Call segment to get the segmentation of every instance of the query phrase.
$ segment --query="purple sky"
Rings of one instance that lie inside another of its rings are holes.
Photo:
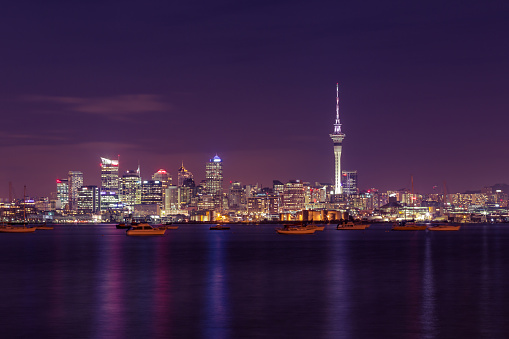
[[[162,167],[175,176],[182,160],[198,181],[204,178],[205,163],[217,153],[224,161],[224,180],[270,185],[273,179],[333,182],[333,146],[329,137],[335,118],[335,83],[340,83],[340,116],[346,136],[343,149],[342,168],[358,171],[360,188],[397,189],[410,186],[410,175],[414,176],[415,191],[428,192],[445,181],[451,193],[509,181],[507,126],[509,122],[509,5],[504,1],[421,1],[305,1],[233,1],[127,2],[12,2],[3,6],[0,16],[2,51],[0,55],[0,109],[2,120],[0,127],[0,197],[8,197],[8,181],[12,181],[18,198],[26,184],[29,195],[46,196],[55,189],[55,178],[66,177],[68,170],[83,170],[86,184],[99,184],[99,157],[115,157],[120,154],[121,170],[136,169],[139,160],[145,179]]]

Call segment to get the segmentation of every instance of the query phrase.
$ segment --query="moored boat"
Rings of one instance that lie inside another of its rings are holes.
[[[221,224],[218,224],[214,226],[210,226],[209,230],[229,230],[230,228],[229,226],[225,226]]]
[[[445,223],[443,224],[436,224],[428,226],[427,229],[431,231],[456,231],[460,230],[461,226],[462,225],[454,224],[449,224]]]
[[[417,224],[413,222],[405,222],[403,221],[398,223],[394,223],[391,229],[393,231],[414,231],[425,230],[427,229],[427,225],[423,224]]]
[[[166,230],[164,229],[158,229],[153,227],[147,223],[142,223],[138,224],[134,224],[130,226],[132,227],[126,231],[126,235],[131,236],[160,236],[164,235]]]
[[[276,232],[279,234],[313,234],[318,230],[315,228],[308,228],[305,226],[285,225],[281,228],[276,228]]]
[[[364,230],[370,226],[370,224],[360,223],[355,223],[351,221],[347,222],[343,222],[342,224],[338,224],[337,226],[337,230]]]
[[[313,229],[317,231],[323,231],[325,227],[326,226],[321,226],[312,224],[310,225],[303,226],[306,227],[308,229]]]
[[[34,227],[17,226],[9,225],[0,225],[0,233],[31,233],[35,231],[37,229]]]

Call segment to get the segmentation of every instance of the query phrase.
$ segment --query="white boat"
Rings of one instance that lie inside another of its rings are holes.
[[[131,236],[161,236],[165,234],[166,229],[158,229],[153,227],[147,223],[138,223],[140,224],[132,225],[131,229],[126,230],[126,235]]]
[[[360,223],[355,223],[351,221],[347,222],[343,222],[342,224],[338,224],[337,229],[338,230],[364,230],[370,226],[370,224]]]

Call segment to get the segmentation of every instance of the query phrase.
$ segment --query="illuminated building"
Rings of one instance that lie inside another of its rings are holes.
[[[229,201],[229,209],[232,210],[238,210],[242,209],[243,206],[242,202],[246,199],[245,195],[245,191],[240,182],[232,182],[231,184],[230,182],[229,193],[229,197],[228,195]]]
[[[165,170],[161,169],[152,175],[152,180],[161,182],[162,192],[163,194],[162,199],[163,203],[162,203],[161,207],[164,208],[166,199],[166,190],[171,184],[172,186],[172,178],[170,174]]]
[[[68,197],[69,209],[72,210],[77,210],[78,193],[78,189],[82,186],[83,186],[83,173],[80,171],[69,171],[68,176]]]
[[[58,179],[56,180],[57,188],[57,192],[56,190],[57,196],[57,200],[59,200],[61,205],[62,210],[63,209],[70,207],[68,206],[69,200],[69,188],[68,179]]]
[[[293,212],[302,210],[304,206],[305,196],[304,188],[303,183],[299,180],[291,180],[284,185],[283,193],[282,198],[282,210],[285,212]]]
[[[184,167],[183,162],[182,165],[178,170],[177,177],[178,175],[178,186],[180,187],[184,185],[184,181],[187,179],[193,179],[193,174]]]
[[[144,205],[156,204],[160,207],[162,207],[164,202],[163,199],[163,195],[162,182],[154,180],[148,180],[142,181],[141,190],[141,204]]]
[[[223,175],[222,160],[217,154],[214,158],[209,161],[206,165],[206,194],[213,196],[214,206],[215,209],[221,209],[223,184]]]
[[[342,171],[342,184],[343,194],[349,195],[353,195],[358,193],[357,184],[357,171]]]
[[[341,183],[341,173],[342,175],[341,165],[342,142],[346,135],[341,131],[341,125],[339,115],[339,86],[337,83],[336,111],[336,118],[334,126],[334,131],[330,136],[332,140],[334,145],[335,165],[335,189],[334,194],[338,195],[343,193]]]
[[[166,213],[170,213],[170,211],[176,211],[180,209],[179,193],[180,189],[177,185],[171,185],[164,189],[164,208],[166,212]]]
[[[79,213],[84,214],[93,214],[98,212],[99,208],[99,191],[97,186],[94,185],[90,186],[82,186],[78,191],[78,205],[77,209]]]
[[[127,208],[131,214],[134,210],[134,206],[141,204],[141,179],[138,171],[129,170],[124,174],[122,175],[120,192],[121,199],[123,206]]]
[[[118,173],[119,169],[119,160],[113,160],[101,157],[101,177],[100,200],[100,210],[103,211],[112,210],[116,209],[121,208],[122,204],[120,203],[119,194],[119,177]]]

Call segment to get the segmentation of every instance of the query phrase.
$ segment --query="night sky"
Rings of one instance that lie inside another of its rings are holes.
[[[4,2],[0,16],[1,47],[0,62],[0,159],[0,197],[8,197],[8,184],[11,180],[18,198],[22,197],[24,184],[31,196],[48,196],[55,188],[55,180],[71,170],[83,171],[86,185],[100,184],[99,158],[120,156],[121,172],[141,164],[142,176],[147,179],[160,168],[167,169],[174,178],[182,160],[198,182],[205,177],[205,163],[217,153],[223,159],[225,183],[233,180],[270,186],[273,179],[333,183],[333,146],[329,136],[334,124],[336,83],[340,83],[340,115],[345,137],[342,160],[343,170],[358,170],[360,188],[398,189],[408,187],[413,174],[415,190],[425,194],[446,181],[448,192],[461,192],[509,181],[508,125],[509,121],[509,4],[504,1],[196,1],[64,1]]]

